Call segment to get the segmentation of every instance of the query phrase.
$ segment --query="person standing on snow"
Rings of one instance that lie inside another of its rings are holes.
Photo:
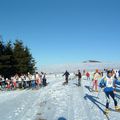
[[[114,74],[113,76],[112,71],[108,71],[107,74],[107,76],[102,79],[99,85],[101,88],[104,88],[104,90],[106,98],[106,106],[105,113],[107,114],[109,111],[110,95],[111,96],[114,102],[116,112],[117,111],[119,111],[120,109],[120,107],[118,107],[117,102],[115,98],[114,89]]]
[[[31,82],[32,76],[28,71],[28,75],[27,76],[29,79],[28,84],[30,89],[31,87]]]
[[[93,79],[93,85],[92,89],[93,91],[95,87],[95,92],[98,92],[98,79],[100,78],[100,74],[98,70],[98,68],[94,74]]]
[[[18,79],[18,83],[19,89],[22,89],[22,79],[20,75],[19,75]]]
[[[7,89],[8,90],[12,89],[11,88],[10,80],[7,78],[6,77]]]
[[[81,78],[82,76],[80,70],[78,70],[78,74],[74,74],[78,77],[78,86],[81,86]]]
[[[83,72],[83,76],[85,76],[86,71],[84,69]]]
[[[119,74],[119,79],[120,77],[120,69],[118,72]]]
[[[117,78],[119,78],[119,74],[117,70],[116,73],[115,73]]]
[[[40,75],[37,71],[35,75],[36,83],[36,87],[39,88],[42,82]]]
[[[6,85],[5,78],[1,76],[1,85],[2,89],[6,89],[5,88]]]
[[[44,87],[48,85],[47,84],[46,74],[44,73],[42,80],[43,81],[43,85]]]
[[[11,77],[12,82],[13,86],[14,91],[17,87],[16,79],[14,75],[13,77]]]
[[[70,75],[68,71],[66,69],[66,72],[62,75],[65,76],[65,80],[64,84],[68,84],[68,80],[69,76]]]
[[[35,75],[32,75],[31,80],[31,85],[32,89],[35,89],[36,87],[35,79]]]
[[[86,74],[87,80],[90,80],[90,73],[88,71]]]

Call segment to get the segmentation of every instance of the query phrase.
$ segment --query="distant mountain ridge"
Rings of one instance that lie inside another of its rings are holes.
[[[87,61],[83,61],[83,63],[103,63],[101,61],[93,60],[89,60]]]

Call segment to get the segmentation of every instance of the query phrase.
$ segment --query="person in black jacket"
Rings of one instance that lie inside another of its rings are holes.
[[[69,76],[70,75],[68,71],[66,69],[66,72],[62,75],[65,76],[65,84],[68,84],[68,80]]]
[[[80,70],[78,70],[78,74],[75,75],[78,77],[78,86],[81,86],[81,78],[82,76]]]
[[[118,72],[120,78],[120,69]]]
[[[42,80],[43,80],[43,85],[44,87],[48,85],[47,84],[46,80],[47,82],[46,75],[45,73]]]

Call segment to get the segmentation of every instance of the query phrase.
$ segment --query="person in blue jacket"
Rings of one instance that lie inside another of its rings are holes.
[[[115,100],[114,87],[115,84],[114,79],[114,74],[113,76],[112,71],[108,71],[107,74],[107,76],[102,79],[99,85],[101,88],[104,88],[104,90],[106,97],[106,106],[105,113],[108,113],[109,111],[109,110],[110,97],[112,97],[113,101],[114,101],[115,109],[116,111],[120,110],[120,107],[118,107],[117,102],[116,98]]]

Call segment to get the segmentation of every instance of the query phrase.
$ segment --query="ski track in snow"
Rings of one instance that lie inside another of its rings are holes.
[[[0,120],[21,120],[22,118],[31,106],[38,95],[39,94],[34,92],[36,91],[26,90],[28,91],[24,90],[22,91],[12,91],[11,95],[8,96],[7,94],[7,99],[6,97],[5,101],[0,102],[1,109],[0,110]],[[1,96],[0,94],[0,99],[2,100],[2,98],[1,98],[3,95]],[[16,95],[17,94],[19,95]]]
[[[105,103],[106,101],[104,93],[101,91],[99,95],[99,98],[96,98],[98,94],[99,93],[90,92],[87,88],[87,86],[91,86],[90,83],[92,82],[82,79],[82,86],[80,87],[76,86],[77,80],[75,77],[71,76],[71,78],[68,85],[61,85],[64,81],[64,77],[61,77],[61,75],[57,75],[57,77],[56,77],[52,75],[47,78],[50,83],[48,86],[39,90],[21,90],[23,91],[18,90],[16,91],[0,92],[0,120],[58,120],[58,118],[63,117],[67,120],[108,120],[106,116],[104,115],[102,110],[106,109],[105,108]],[[120,119],[117,112],[111,111],[109,115],[110,120],[116,120]],[[110,104],[110,108],[114,108],[113,103],[112,101]]]

